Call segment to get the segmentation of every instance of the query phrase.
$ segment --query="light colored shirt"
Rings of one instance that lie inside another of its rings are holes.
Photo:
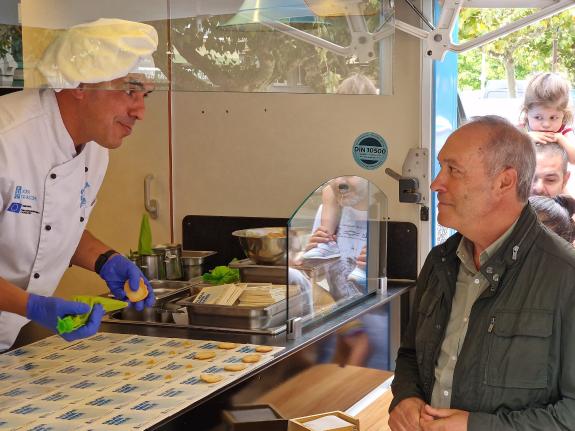
[[[450,408],[453,376],[458,357],[466,335],[472,306],[489,284],[488,280],[476,268],[473,257],[473,243],[463,236],[456,252],[461,262],[457,278],[455,295],[452,301],[452,307],[450,316],[437,364],[435,368],[435,382],[432,393],[431,406],[438,408]],[[516,221],[507,231],[480,254],[480,267],[492,256],[493,256],[509,236],[515,226]]]

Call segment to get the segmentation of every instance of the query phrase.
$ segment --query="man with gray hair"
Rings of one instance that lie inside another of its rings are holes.
[[[459,231],[444,243],[432,249],[418,277],[413,313],[399,350],[392,389],[394,398],[391,404],[389,424],[392,431],[423,430],[445,430],[456,431],[572,429],[575,421],[575,344],[572,340],[575,335],[575,252],[570,245],[543,227],[527,201],[535,166],[535,152],[530,138],[502,117],[488,116],[479,118],[454,131],[438,155],[441,170],[430,187],[437,192],[439,223]]]
[[[536,157],[537,163],[531,189],[531,194],[553,197],[563,193],[570,176],[568,169],[568,157],[564,148],[560,145],[556,143],[548,143],[544,144],[536,144]]]
[[[72,27],[61,34],[48,48],[38,66],[48,88],[26,90],[0,97],[0,251],[0,352],[13,344],[22,326],[31,319],[54,332],[62,332],[57,322],[65,316],[91,313],[86,324],[71,332],[60,334],[68,341],[93,335],[97,331],[104,311],[98,303],[92,309],[85,303],[65,300],[51,296],[68,266],[72,264],[97,272],[117,299],[128,300],[123,284],[129,281],[129,290],[143,292],[139,299],[131,294],[133,306],[139,310],[154,303],[154,295],[148,282],[136,265],[95,238],[85,228],[107,168],[109,150],[120,146],[124,138],[130,135],[136,122],[143,119],[145,110],[144,99],[153,87],[147,76],[154,70],[151,54],[157,49],[158,39],[156,29],[146,24],[115,19],[102,19]]]

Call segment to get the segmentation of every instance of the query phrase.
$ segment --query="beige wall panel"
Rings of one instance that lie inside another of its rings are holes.
[[[152,197],[159,201],[159,219],[150,220],[154,243],[170,242],[169,187],[169,156],[168,133],[169,129],[167,105],[168,101],[167,92],[153,92],[147,99],[147,110],[145,119],[137,124],[132,135],[126,139],[120,148],[110,151],[110,161],[105,179],[99,193],[97,203],[88,223],[88,229],[98,238],[120,252],[125,254],[131,249],[137,249],[141,216],[145,212],[143,188],[145,174],[152,173],[155,178],[151,185]],[[67,297],[77,294],[102,293],[108,289],[105,284],[95,273],[74,267],[67,271],[58,288],[56,295]]]
[[[384,173],[386,166],[400,172],[408,149],[420,146],[420,53],[418,40],[397,32],[394,49],[394,96],[381,96],[207,93],[174,93],[174,233],[177,240],[181,240],[181,220],[187,214],[288,217],[306,196],[325,180],[340,175],[361,175],[371,180],[387,193],[390,204],[389,214],[393,219],[417,222],[419,207],[398,203],[398,184]],[[389,158],[381,168],[371,171],[361,169],[352,158],[352,145],[357,135],[367,131],[377,132],[385,138],[389,147]]]

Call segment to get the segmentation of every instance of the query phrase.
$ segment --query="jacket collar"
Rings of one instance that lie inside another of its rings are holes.
[[[496,291],[499,285],[502,275],[510,268],[518,262],[522,261],[524,256],[529,250],[533,244],[541,229],[536,227],[540,226],[535,211],[531,208],[530,204],[526,204],[521,213],[513,230],[510,235],[495,254],[488,259],[480,269],[480,271],[490,283],[490,290],[492,293]],[[461,233],[457,233],[442,244],[434,248],[431,252],[431,257],[434,264],[441,266],[447,265],[452,266],[458,266],[458,260],[456,255],[456,251],[462,237]]]

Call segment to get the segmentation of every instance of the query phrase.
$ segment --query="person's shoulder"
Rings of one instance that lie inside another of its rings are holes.
[[[40,90],[34,89],[32,90],[23,90],[8,94],[0,97],[0,133],[6,133],[12,129],[16,128],[23,125],[36,118],[40,117],[45,113],[41,101],[40,94]]]
[[[535,249],[538,251],[538,259],[547,258],[546,261],[549,261],[549,264],[554,266],[569,267],[575,271],[575,248],[573,245],[543,226],[541,226],[541,232],[537,237],[534,244]]]

